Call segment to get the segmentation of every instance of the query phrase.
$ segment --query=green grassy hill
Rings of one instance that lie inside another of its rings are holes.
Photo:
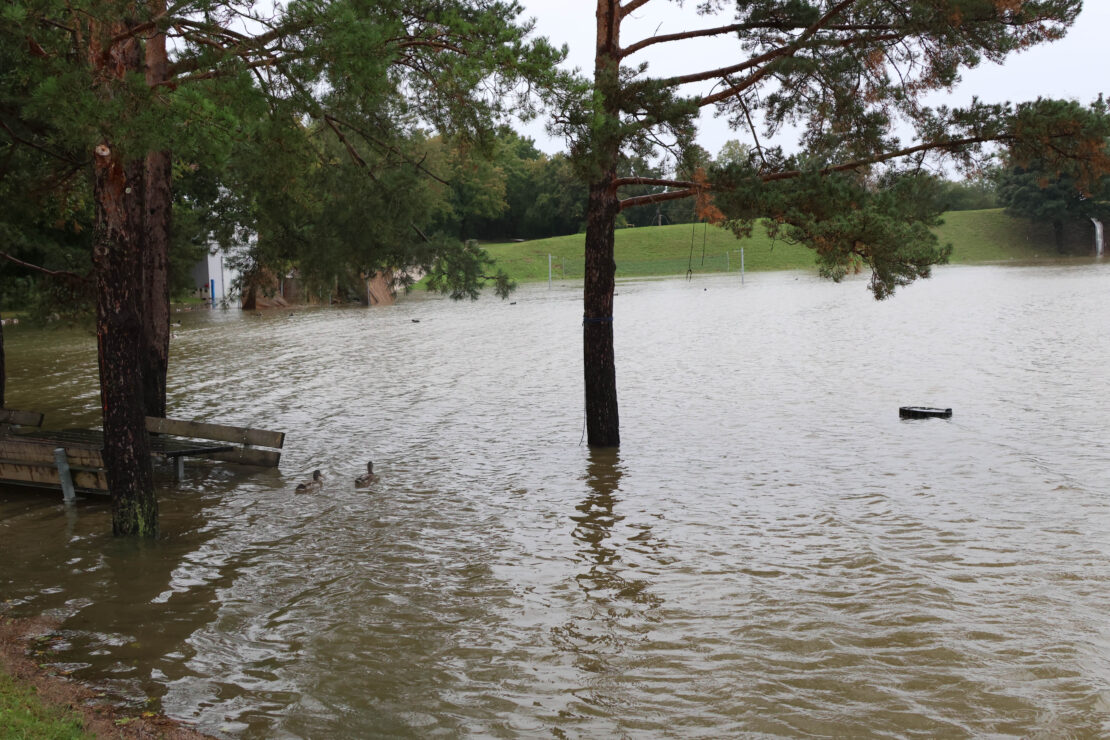
[[[1056,250],[1050,228],[1032,224],[1028,220],[1007,215],[1002,208],[976,211],[957,211],[944,214],[944,223],[934,231],[943,243],[951,243],[954,248],[951,262],[960,264],[1047,259],[1061,257]]]
[[[618,277],[685,274],[688,268],[697,273],[736,271],[740,269],[740,249],[744,248],[744,268],[748,271],[810,269],[814,267],[813,253],[806,248],[773,241],[759,227],[751,239],[738,240],[723,229],[688,224],[620,229],[614,234]],[[1006,261],[1023,261],[1058,257],[1048,229],[1029,225],[1028,221],[1008,216],[1000,208],[990,210],[949,212],[936,232],[943,243],[952,243],[954,247],[952,262],[967,264]],[[547,280],[548,276],[548,255],[552,255],[552,271],[555,278],[581,278],[583,270],[584,234],[516,243],[482,245],[512,278],[519,281]]]

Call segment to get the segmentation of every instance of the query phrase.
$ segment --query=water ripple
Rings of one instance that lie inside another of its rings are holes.
[[[1106,430],[1110,345],[1102,300],[1110,268],[953,268],[885,303],[871,302],[861,281],[835,287],[800,275],[758,275],[741,288],[730,278],[621,284],[616,337],[624,444],[618,453],[581,448],[580,290],[526,286],[515,301],[457,305],[418,296],[387,310],[313,309],[263,315],[185,314],[175,341],[170,403],[174,414],[288,431],[281,470],[260,473],[197,463],[179,485],[161,471],[163,539],[142,545],[111,540],[103,503],[84,502],[72,513],[38,495],[0,493],[0,584],[6,612],[62,619],[53,660],[84,678],[134,697],[157,696],[167,711],[225,737],[945,737],[1104,737],[1110,729],[1110,512]],[[60,333],[46,342],[27,333],[8,336],[10,403],[81,424],[96,421],[95,362],[87,335]],[[895,409],[907,403],[953,406],[952,420],[899,421]],[[293,491],[317,467],[325,472],[324,489],[311,497]],[[369,491],[351,485],[369,458],[382,480]]]

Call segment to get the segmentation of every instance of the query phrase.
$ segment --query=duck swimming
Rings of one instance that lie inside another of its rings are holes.
[[[307,483],[302,483],[298,484],[295,490],[296,493],[313,493],[319,491],[322,487],[323,480],[321,470],[318,469],[313,471],[313,478]]]
[[[356,478],[355,483],[355,488],[364,488],[379,480],[379,477],[373,471],[373,462],[369,461],[367,464],[367,473]]]

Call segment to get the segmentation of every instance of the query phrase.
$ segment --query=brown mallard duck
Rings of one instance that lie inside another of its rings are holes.
[[[380,477],[373,473],[373,462],[369,461],[367,464],[367,472],[355,479],[355,488],[365,488],[378,481]]]
[[[321,470],[318,469],[313,471],[313,476],[311,480],[306,483],[302,483],[298,484],[295,490],[296,493],[313,493],[317,492],[322,488],[323,480]]]

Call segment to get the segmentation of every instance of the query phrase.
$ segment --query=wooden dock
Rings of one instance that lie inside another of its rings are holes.
[[[108,483],[102,459],[103,432],[95,429],[41,430],[42,414],[0,409],[0,483],[60,489],[68,501],[76,492],[107,493]],[[146,423],[150,438],[152,457],[174,462],[178,480],[184,476],[184,462],[187,457],[214,459],[250,466],[275,467],[279,465],[285,433],[200,422],[148,417]]]

